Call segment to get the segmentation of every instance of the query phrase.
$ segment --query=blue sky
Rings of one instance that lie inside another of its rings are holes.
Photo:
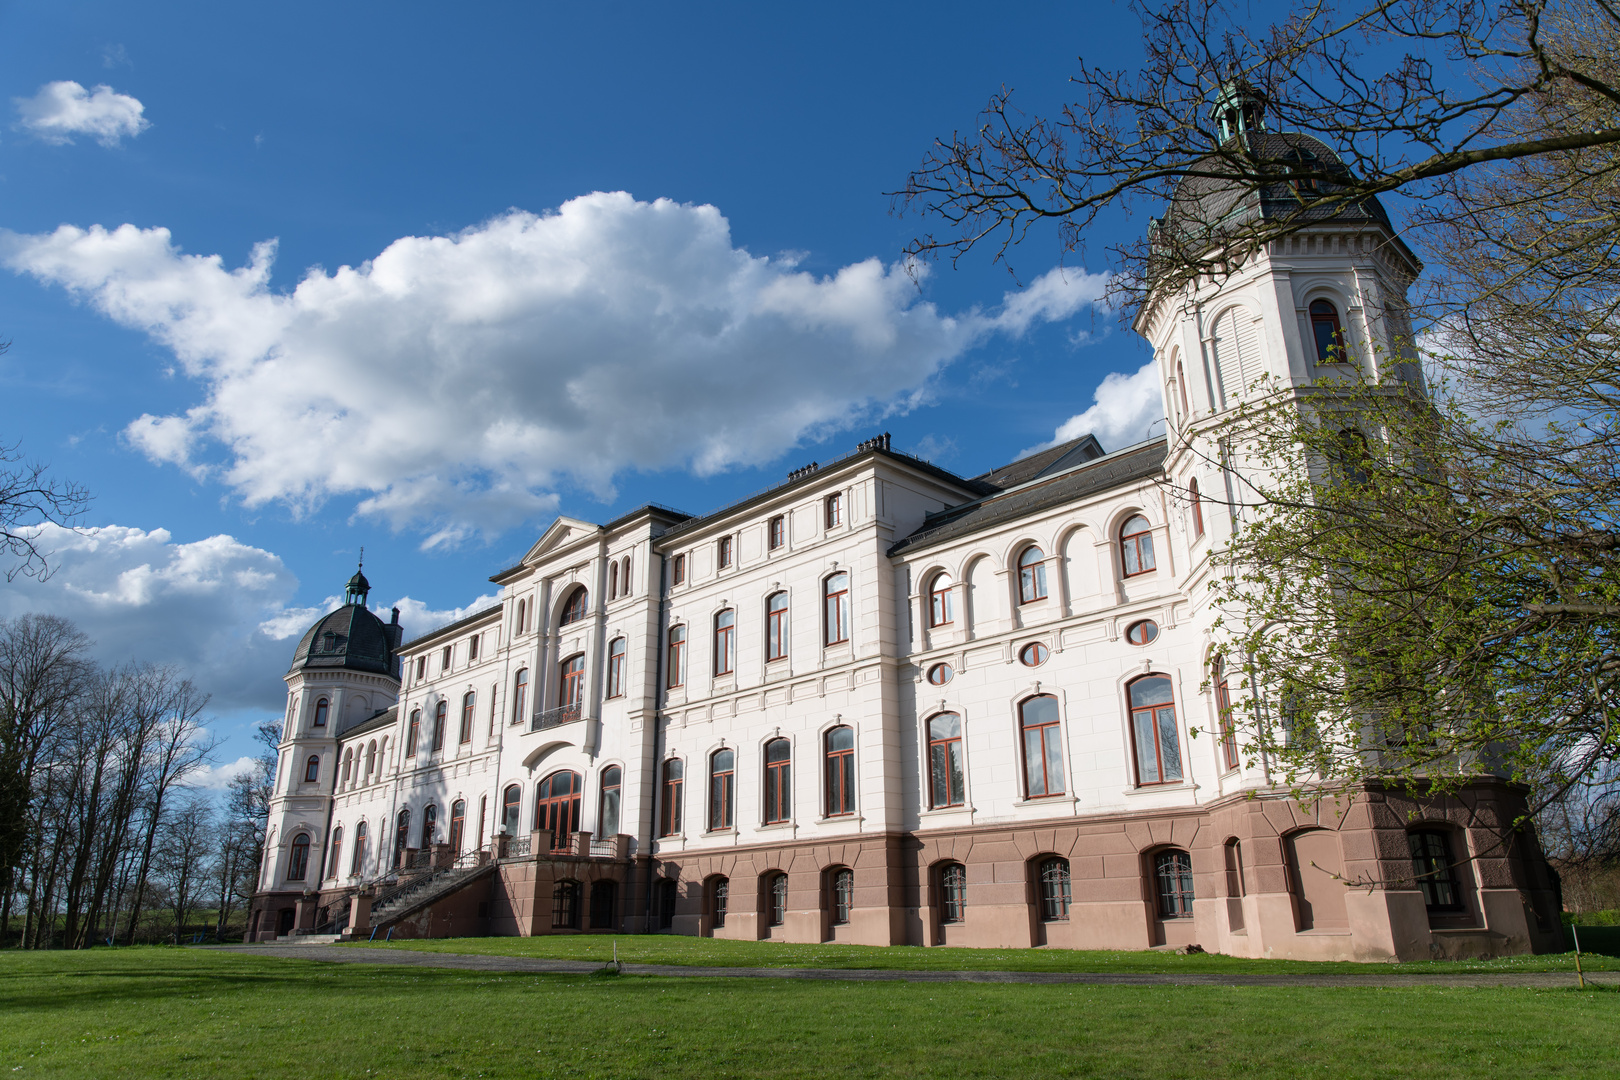
[[[179,660],[214,694],[226,760],[247,750],[246,724],[280,707],[284,666],[299,632],[342,586],[363,544],[376,607],[403,600],[410,634],[474,602],[557,512],[602,521],[649,500],[705,512],[886,429],[897,446],[971,475],[1048,441],[1081,414],[1110,448],[1146,434],[1158,401],[1124,380],[1148,360],[1144,346],[1096,304],[1108,235],[1064,261],[1053,236],[1036,235],[1015,254],[1016,278],[984,256],[933,266],[916,285],[896,265],[905,241],[933,223],[893,215],[889,197],[936,138],[968,126],[1002,83],[1032,112],[1060,104],[1078,55],[1127,66],[1137,51],[1137,22],[1123,6],[1024,4],[994,11],[971,5],[301,4],[51,4],[0,6],[9,59],[0,85],[0,336],[14,343],[0,363],[0,436],[92,490],[91,536],[56,535],[57,575],[3,587],[0,614],[57,609],[79,620],[107,659]]]

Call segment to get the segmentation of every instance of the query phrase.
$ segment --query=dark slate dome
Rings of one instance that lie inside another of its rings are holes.
[[[300,639],[289,670],[340,669],[363,671],[398,677],[397,649],[402,639],[402,629],[398,621],[398,608],[393,609],[393,621],[386,624],[366,607],[365,599],[370,587],[363,575],[358,572],[347,582],[344,605],[317,621]]]

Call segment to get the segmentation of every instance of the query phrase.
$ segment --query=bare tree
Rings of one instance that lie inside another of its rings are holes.
[[[193,797],[165,812],[159,830],[152,861],[152,868],[166,895],[173,920],[173,942],[181,945],[185,926],[196,910],[211,871],[212,847],[210,842],[215,826],[214,812],[207,799]]]

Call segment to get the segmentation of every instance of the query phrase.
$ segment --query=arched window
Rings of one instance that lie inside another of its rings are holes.
[[[463,697],[459,735],[459,744],[467,744],[471,742],[476,702],[475,692],[468,691]]]
[[[614,927],[617,896],[617,883],[610,879],[600,879],[591,884],[589,920],[591,929],[607,929]]]
[[[682,825],[684,770],[683,760],[677,758],[671,758],[664,763],[663,769],[660,816],[661,820],[661,836],[673,836],[681,833]]]
[[[627,649],[626,640],[621,636],[610,642],[608,652],[607,687],[606,697],[613,698],[623,696],[625,692],[625,672]]]
[[[577,586],[569,596],[560,619],[559,626],[565,626],[584,619],[588,612],[588,590],[583,586]]]
[[[466,806],[464,799],[452,802],[449,834],[448,841],[451,852],[458,855],[461,851],[464,831]]]
[[[768,526],[768,545],[771,550],[781,549],[785,542],[785,517],[780,514],[770,519]]]
[[[608,570],[608,598],[610,601],[616,599],[618,594],[618,563],[615,561],[610,563]]]
[[[620,830],[620,814],[622,783],[622,769],[615,764],[602,771],[600,782],[600,801],[596,835],[604,840],[617,836]]]
[[[791,818],[791,745],[788,739],[776,738],[767,743],[764,750],[765,768],[765,806],[764,819],[767,824],[785,822]]]
[[[421,714],[419,709],[413,709],[410,714],[407,735],[406,757],[413,757],[416,753],[419,740],[421,720]]]
[[[371,781],[374,771],[378,764],[377,758],[378,752],[377,742],[373,739],[368,746],[365,763],[365,778],[368,783]]]
[[[713,928],[722,928],[725,924],[729,899],[729,880],[722,877],[714,879],[710,886],[709,893],[711,924]]]
[[[355,846],[351,861],[350,876],[357,876],[363,873],[366,865],[368,838],[368,824],[364,819],[357,824],[355,838]]]
[[[1157,853],[1154,858],[1155,877],[1157,889],[1159,915],[1163,918],[1190,918],[1193,914],[1194,891],[1190,857],[1187,852],[1172,849]]]
[[[491,686],[491,694],[489,699],[488,726],[487,736],[493,738],[498,717],[497,701],[498,689],[498,683]]]
[[[1025,548],[1018,558],[1020,603],[1028,603],[1044,599],[1048,596],[1043,553],[1039,547],[1032,545]]]
[[[1309,307],[1310,320],[1317,353],[1317,362],[1321,364],[1344,363],[1348,357],[1337,311],[1332,303],[1324,299],[1319,299],[1312,302]]]
[[[825,499],[825,518],[826,528],[830,530],[839,527],[842,523],[842,498],[841,493],[834,493]]]
[[[585,661],[583,654],[577,654],[562,661],[559,665],[559,690],[558,703],[559,707],[579,706],[582,702],[584,682]]]
[[[437,808],[435,804],[429,804],[424,811],[419,848],[425,850],[429,848],[436,842]]]
[[[666,878],[658,881],[657,902],[660,929],[669,929],[673,927],[678,899],[678,885],[676,881]]]
[[[964,805],[964,778],[961,718],[953,713],[942,713],[929,719],[930,808],[939,808]]]
[[[716,676],[732,674],[735,664],[735,610],[728,608],[717,613],[715,617],[714,642],[714,672]]]
[[[939,869],[940,905],[940,919],[944,924],[965,922],[966,878],[965,867],[957,863],[947,863]]]
[[[520,817],[521,789],[519,785],[513,784],[506,788],[503,795],[502,816],[502,831],[509,836],[515,836],[518,832]]]
[[[427,657],[423,655],[416,658],[415,673],[415,682],[419,683],[425,678]]]
[[[1432,912],[1455,912],[1463,910],[1462,896],[1448,838],[1444,831],[1430,829],[1409,831],[1408,838],[1415,879],[1425,899],[1426,908]]]
[[[448,709],[448,701],[440,700],[435,706],[431,748],[434,752],[443,750]]]
[[[441,672],[446,672],[450,670],[452,666],[453,645],[446,645],[443,650],[441,662]]]
[[[378,772],[377,779],[380,780],[382,771],[386,767],[388,759],[387,753],[389,738],[385,735],[379,744],[373,743],[377,748],[377,766]]]
[[[1068,921],[1071,902],[1070,864],[1067,859],[1055,857],[1042,861],[1038,869],[1038,878],[1041,907],[1041,916],[1044,921]]]
[[[353,749],[351,748],[345,750],[341,768],[340,781],[342,785],[347,786],[351,780],[353,760]]]
[[[846,925],[850,922],[853,905],[854,879],[853,871],[847,867],[835,869],[830,876],[830,920],[833,925]]]
[[[1153,571],[1156,567],[1151,528],[1146,518],[1140,515],[1133,515],[1121,526],[1120,537],[1124,576],[1129,577]]]
[[[1026,797],[1031,798],[1064,794],[1065,789],[1058,702],[1053,696],[1043,695],[1027,699],[1020,705]]]
[[[581,887],[579,882],[571,880],[557,881],[553,888],[553,902],[552,925],[553,929],[577,929],[579,922],[580,895]]]
[[[1177,360],[1177,381],[1181,404],[1183,419],[1190,419],[1191,415],[1185,371],[1183,361]]]
[[[309,836],[305,833],[300,833],[293,840],[290,847],[287,876],[288,881],[302,881],[306,879],[310,846]]]
[[[479,653],[479,648],[480,634],[474,634],[468,638],[467,643],[468,659],[469,663],[477,660]]]
[[[684,554],[678,554],[673,557],[671,567],[672,585],[680,585],[685,582],[686,558]]]
[[[1197,478],[1189,478],[1188,487],[1188,492],[1194,535],[1195,539],[1204,536],[1205,528],[1200,491]]]
[[[1230,899],[1241,900],[1246,894],[1246,884],[1243,866],[1241,844],[1237,837],[1226,840],[1223,849],[1226,879],[1227,895]],[[1234,931],[1244,929],[1244,916],[1243,907],[1241,903],[1227,905],[1229,928]]]
[[[1233,720],[1229,681],[1224,658],[1217,656],[1213,664],[1213,678],[1215,685],[1215,698],[1220,736],[1220,743],[1224,769],[1229,772],[1239,767],[1235,729]]]
[[[667,657],[668,687],[673,688],[683,686],[685,679],[685,657],[686,629],[682,624],[670,628],[668,636]]]
[[[854,732],[852,726],[842,725],[829,730],[825,737],[826,785],[826,812],[828,817],[852,814],[855,809],[854,744]]]
[[[766,640],[766,657],[768,662],[784,659],[788,654],[789,635],[788,630],[788,594],[784,591],[772,594],[767,600]]]
[[[305,783],[312,783],[318,781],[319,777],[319,773],[320,759],[318,755],[312,755],[306,760],[306,765],[304,779]]]
[[[768,925],[774,927],[784,925],[788,898],[788,880],[786,874],[778,872],[768,875],[767,884]]]
[[[631,556],[627,555],[622,558],[621,581],[621,596],[630,596],[632,593],[631,580]]]
[[[1140,786],[1173,782],[1183,779],[1171,680],[1161,675],[1149,675],[1134,680],[1128,687],[1131,721],[1137,768],[1137,781]]]
[[[527,719],[527,695],[529,680],[529,673],[526,669],[522,669],[517,672],[514,682],[513,707],[512,723],[517,724],[524,723]]]
[[[732,564],[732,539],[729,535],[718,538],[717,545],[717,565],[719,569],[729,568]]]
[[[475,835],[478,850],[482,850],[484,839],[488,835],[486,831],[488,803],[488,794],[480,796],[478,823],[478,831]]]
[[[929,625],[937,627],[952,624],[955,620],[955,608],[953,582],[949,574],[941,572],[933,577],[929,589]]]
[[[579,830],[583,781],[581,775],[566,769],[545,777],[538,785],[534,829],[552,832],[552,850],[564,850],[569,846],[571,834]]]
[[[832,645],[849,641],[850,633],[849,577],[847,572],[840,571],[827,577],[824,582],[825,644]]]
[[[327,699],[323,697],[318,700],[315,709],[313,721],[313,727],[326,727],[328,719],[329,704]]]
[[[733,750],[723,749],[714,753],[710,759],[710,794],[708,819],[710,831],[730,830],[733,826],[734,805],[735,757]]]
[[[343,828],[339,826],[333,829],[330,836],[328,866],[326,877],[334,879],[338,877],[341,869],[341,853],[343,837]]]
[[[519,600],[516,611],[515,628],[515,634],[521,634],[526,632],[526,621],[527,609],[526,600]]]

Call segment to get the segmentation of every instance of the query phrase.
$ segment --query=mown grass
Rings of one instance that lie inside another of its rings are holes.
[[[183,949],[143,948],[0,956],[0,1076],[347,1080],[482,1077],[724,1078],[925,1077],[1293,1078],[1320,1075],[1341,1078],[1612,1077],[1620,1067],[1616,1039],[1620,992],[1559,989],[1105,987],[521,975],[313,962]]]
[[[1086,951],[1059,949],[999,949],[884,947],[835,944],[798,944],[656,935],[603,936],[593,934],[415,940],[370,943],[377,947],[422,951],[606,962],[617,945],[619,960],[629,963],[729,967],[1121,973],[1193,972],[1262,974],[1520,972],[1574,971],[1574,954],[1500,957],[1488,960],[1434,961],[1397,964],[1250,959],[1214,954],[1181,955],[1150,951]],[[1585,970],[1620,970],[1620,958],[1588,954],[1582,958]],[[1583,931],[1583,948],[1592,948]]]

